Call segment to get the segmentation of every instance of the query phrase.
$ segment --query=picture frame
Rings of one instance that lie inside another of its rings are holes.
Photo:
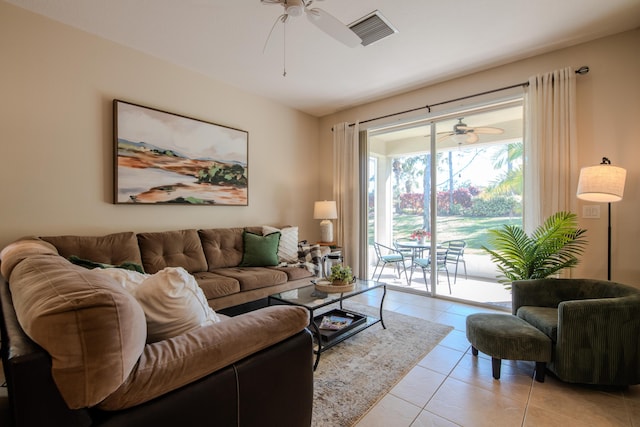
[[[248,132],[241,130],[120,100],[113,99],[114,127],[114,204],[160,204],[242,206],[248,206]]]

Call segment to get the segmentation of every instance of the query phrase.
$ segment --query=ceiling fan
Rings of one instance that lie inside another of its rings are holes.
[[[265,49],[273,31],[278,22],[286,23],[290,17],[294,18],[305,15],[309,21],[325,33],[349,47],[355,47],[362,43],[362,39],[357,35],[347,26],[330,14],[322,9],[314,7],[310,7],[314,0],[260,0],[262,4],[269,5],[279,4],[285,9],[284,13],[277,18],[269,34],[265,43]]]
[[[473,127],[467,126],[467,124],[462,122],[463,118],[459,118],[457,123],[453,126],[453,130],[448,132],[438,133],[441,135],[438,139],[439,142],[447,138],[451,138],[459,144],[465,143],[469,144],[477,142],[479,138],[478,134],[501,134],[505,131],[501,128],[491,127]]]

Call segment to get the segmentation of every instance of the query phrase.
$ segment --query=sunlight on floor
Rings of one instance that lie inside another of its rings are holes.
[[[436,293],[438,296],[485,305],[496,306],[510,310],[511,308],[511,291],[506,289],[503,285],[494,280],[483,278],[476,278],[469,276],[466,280],[463,274],[459,274],[455,282],[453,276],[450,272],[451,290],[450,294],[445,272],[438,275],[438,283]],[[387,283],[395,290],[425,293],[431,288],[426,286],[422,273],[419,269],[415,271],[408,286],[403,274],[402,278],[398,278],[396,273],[392,268],[388,267],[382,273],[380,280]],[[427,281],[429,281],[429,275],[427,275]]]

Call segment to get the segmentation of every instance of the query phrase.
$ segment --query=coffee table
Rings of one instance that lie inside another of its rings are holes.
[[[383,318],[383,305],[386,294],[386,283],[357,279],[353,291],[341,293],[325,293],[317,291],[313,283],[307,286],[271,295],[268,298],[268,304],[283,304],[301,306],[309,310],[311,319],[309,327],[312,332],[317,347],[314,351],[316,358],[314,365],[314,370],[317,368],[321,354],[339,343],[368,328],[378,323],[386,330]],[[379,317],[372,316],[343,308],[343,302],[353,297],[380,288],[384,290],[380,301],[379,312]],[[340,312],[356,320],[353,324],[337,331],[320,330],[319,326],[325,311],[314,317],[314,312],[338,302]]]

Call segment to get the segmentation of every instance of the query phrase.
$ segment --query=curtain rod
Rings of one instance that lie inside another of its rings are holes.
[[[440,102],[433,104],[402,111],[361,121],[358,123],[360,124],[404,114],[416,111],[423,109],[427,109],[430,114],[431,110],[431,107],[434,107],[475,97],[489,94],[514,88],[522,86],[523,87],[529,86],[529,81],[486,91],[449,100]],[[589,66],[582,66],[574,72],[579,75],[587,74],[589,71]],[[352,127],[356,124],[355,123],[351,123],[347,126]]]

